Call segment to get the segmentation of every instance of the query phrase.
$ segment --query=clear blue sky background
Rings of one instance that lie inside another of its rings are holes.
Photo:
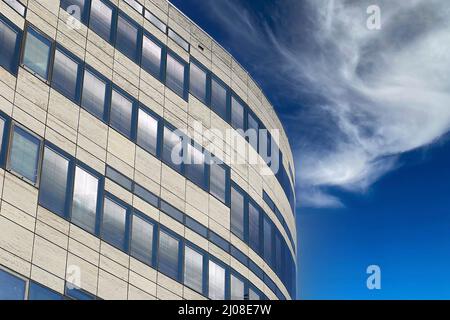
[[[381,0],[382,13],[396,17],[397,24],[392,25],[386,20],[386,32],[374,38],[369,44],[360,40],[365,28],[352,21],[366,14],[364,4],[360,7],[341,7],[333,1],[289,1],[277,2],[269,0],[253,1],[223,0],[172,0],[174,4],[232,53],[253,76],[273,103],[284,124],[294,150],[299,180],[297,218],[299,251],[298,299],[450,299],[450,143],[446,134],[450,117],[448,113],[438,114],[450,108],[445,96],[433,97],[438,90],[449,92],[449,87],[432,86],[442,82],[426,76],[436,62],[441,67],[447,67],[448,60],[440,61],[442,55],[428,57],[431,51],[450,52],[450,47],[430,47],[430,39],[441,43],[440,27],[448,27],[439,14],[450,6],[438,0],[428,7],[393,6]],[[367,290],[366,285],[366,267],[372,263],[381,267],[381,290]],[[353,71],[358,79],[334,76],[347,67],[354,51],[360,59]],[[404,63],[413,52],[421,52],[421,42],[426,44],[424,54]],[[360,79],[372,89],[382,93],[376,97],[361,87]],[[331,161],[322,163],[320,168],[313,167],[318,154]],[[334,37],[323,36],[331,26],[337,32]],[[323,18],[323,8],[333,13]],[[409,100],[419,90],[422,94]],[[416,21],[412,25],[406,15]],[[388,89],[397,87],[394,94]],[[282,40],[274,42],[271,36]],[[377,60],[382,66],[377,69]]]

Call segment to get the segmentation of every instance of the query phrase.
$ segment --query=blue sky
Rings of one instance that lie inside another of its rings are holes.
[[[229,0],[173,0],[172,2],[231,52],[259,83],[279,114],[290,138],[297,167],[297,219],[299,238],[299,253],[298,298],[303,299],[444,299],[450,299],[450,142],[448,134],[450,127],[450,6],[446,0],[377,1],[310,0],[260,1]],[[367,290],[366,285],[366,268],[373,263],[381,267],[381,290]],[[381,13],[381,30],[367,29],[367,6],[377,4]]]

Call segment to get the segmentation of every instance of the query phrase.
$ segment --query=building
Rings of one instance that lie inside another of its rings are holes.
[[[33,299],[94,299],[293,299],[296,293],[296,246],[294,162],[287,137],[274,110],[258,86],[228,52],[166,0],[39,0],[0,0],[0,131],[1,135],[0,170],[0,298]],[[252,137],[238,130],[254,129],[261,134]],[[237,133],[232,140],[225,139],[230,132]],[[183,161],[175,161],[177,154]]]

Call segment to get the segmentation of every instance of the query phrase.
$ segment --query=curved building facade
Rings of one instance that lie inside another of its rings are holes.
[[[172,5],[164,0],[0,0],[0,262],[0,299],[293,299],[296,295],[295,167],[287,136],[274,110],[258,86],[229,53]]]

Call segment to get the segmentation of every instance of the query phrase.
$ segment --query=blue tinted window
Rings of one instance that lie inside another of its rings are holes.
[[[230,293],[231,291],[230,298],[232,300],[244,300],[245,290],[244,283],[241,278],[233,274],[231,274],[230,281]]]
[[[204,257],[202,254],[188,246],[185,246],[184,257],[184,284],[194,290],[198,292],[202,293],[203,289],[203,270],[204,260],[203,262]]]
[[[231,123],[232,127],[236,129],[240,129],[244,130],[245,129],[244,116],[244,107],[241,102],[234,97],[232,97],[231,106]]]
[[[180,172],[182,171],[183,153],[183,148],[182,139],[179,134],[171,130],[167,127],[164,127],[163,140],[163,144],[162,157],[163,161],[177,171]]]
[[[39,192],[39,204],[53,212],[61,216],[66,216],[67,204],[69,163],[69,159],[47,146],[45,146],[42,164],[41,176]]]
[[[227,121],[227,90],[225,86],[220,82],[214,78],[212,78],[211,85],[211,106],[212,110],[218,114],[223,120]]]
[[[147,10],[145,10],[145,18],[149,21],[160,30],[164,33],[166,33],[167,29],[167,26],[158,18],[150,12]]]
[[[210,192],[224,203],[227,204],[227,191],[229,188],[229,173],[227,169],[224,165],[214,163],[209,166],[210,172]]]
[[[185,99],[186,97],[185,86],[185,82],[186,64],[178,59],[172,54],[168,53],[167,55],[166,68],[166,85],[181,97]]]
[[[139,60],[141,32],[140,27],[131,20],[124,15],[119,13],[117,24],[116,48],[133,61],[138,62]]]
[[[4,2],[5,2],[18,13],[22,16],[24,17],[26,12],[26,8],[20,1],[16,0],[4,0]]]
[[[130,138],[132,137],[132,126],[134,106],[134,101],[129,97],[124,94],[118,92],[117,90],[113,89],[112,94],[111,102],[110,119],[110,123],[112,127],[126,136]]]
[[[141,5],[138,1],[134,0],[125,0],[125,2],[126,2],[134,9],[141,14],[143,14],[143,8],[142,3]]]
[[[50,40],[42,35],[37,31],[29,26],[27,30],[25,46],[23,56],[23,63],[26,67],[37,75],[46,80],[48,79],[48,74],[52,43]]]
[[[273,260],[273,244],[272,246],[273,229],[271,221],[266,217],[265,216],[263,226],[264,236],[263,241],[264,255],[264,259],[268,264],[272,266]]]
[[[9,126],[9,120],[7,120],[3,117],[0,114],[0,166],[4,166],[6,157],[8,140],[9,138],[8,132]]]
[[[231,190],[231,230],[236,236],[242,240],[244,240],[244,202],[244,195],[236,189],[232,187]]]
[[[153,252],[154,228],[154,224],[144,219],[137,215],[133,215],[132,225],[131,238],[130,251],[131,255],[137,259],[149,265],[153,265]]]
[[[88,0],[61,0],[61,2],[60,6],[66,11],[73,17],[77,19],[86,24],[87,22],[88,13],[89,9],[89,5]]]
[[[158,128],[159,122],[157,118],[152,115],[148,112],[141,108],[139,110],[138,117],[137,140],[137,144],[150,153],[156,156],[158,155]]]
[[[135,184],[134,187],[134,193],[141,198],[155,207],[158,207],[159,203],[159,198],[151,192],[137,184]]]
[[[230,246],[229,242],[224,239],[220,236],[214,232],[210,230],[209,233],[209,240],[223,250],[227,252],[230,251]]]
[[[107,165],[106,170],[106,176],[113,181],[129,191],[133,191],[132,190],[133,181],[111,167]]]
[[[249,203],[249,212],[248,210],[249,218],[249,244],[252,249],[256,252],[259,252],[260,248],[260,225],[261,227],[260,218],[260,213],[258,208],[250,202]]]
[[[162,63],[162,57],[163,49],[162,45],[158,44],[155,40],[146,34],[144,34],[143,38],[141,64],[142,68],[151,74],[156,78],[161,79]]]
[[[198,186],[204,189],[206,188],[207,179],[206,178],[206,173],[205,156],[201,150],[195,147],[190,144],[186,145],[186,156],[185,169],[185,173],[188,179],[189,179],[193,182]]]
[[[105,1],[99,0],[91,0],[91,6],[89,27],[102,38],[106,41],[113,43],[113,35],[115,15],[115,11],[113,6],[109,4]]]
[[[254,148],[257,153],[258,151],[259,129],[259,124],[256,118],[253,114],[249,113],[248,114],[248,126],[247,133],[250,145]]]
[[[81,167],[77,166],[75,171],[75,175],[73,191],[72,214],[71,221],[88,232],[95,234],[97,230],[97,223],[99,195],[99,178]]]
[[[9,167],[10,169],[31,182],[36,184],[38,176],[39,153],[40,153],[41,140],[18,126],[14,126],[13,130],[12,141],[9,157]]]
[[[29,287],[29,292],[28,299],[31,300],[64,300],[64,296],[48,288],[36,283],[32,281],[31,280]]]
[[[193,219],[188,216],[186,216],[185,219],[185,225],[192,230],[206,238],[208,237],[208,229],[200,223]]]
[[[76,59],[70,56],[60,49],[55,50],[55,56],[54,60],[52,78],[52,86],[62,94],[68,98],[76,102],[80,101],[81,83],[81,63]]]
[[[261,300],[261,294],[257,290],[253,288],[249,288],[249,300]]]
[[[5,271],[0,268],[0,300],[25,300],[26,281]]]
[[[168,37],[170,38],[181,47],[185,50],[188,51],[189,51],[189,43],[185,40],[179,35],[171,29],[169,27],[168,33]]]
[[[202,102],[206,104],[207,102],[207,75],[206,71],[195,63],[191,61],[189,75],[190,75],[190,79],[189,83],[191,95],[192,94]]]
[[[73,285],[69,284],[67,284],[66,289],[66,293],[65,291],[66,296],[72,299],[77,300],[96,300],[96,297],[93,295],[81,289],[77,288]]]
[[[118,202],[114,201],[107,197],[105,197],[104,204],[103,216],[102,225],[102,236],[103,240],[120,249],[126,251],[127,247],[127,239],[126,228],[128,216],[127,209],[124,205],[119,204]]]
[[[105,118],[105,112],[107,105],[107,100],[109,89],[108,82],[91,71],[85,68],[84,77],[83,88],[81,105],[87,110],[91,113],[98,118],[102,120]]]
[[[210,260],[209,263],[208,288],[209,294],[209,298],[213,300],[225,300],[225,269],[216,263]]]
[[[175,279],[179,279],[179,240],[170,235],[166,231],[161,230],[159,236],[158,262],[158,269],[163,273],[170,277]]]
[[[10,23],[4,18],[0,17],[0,47],[2,48],[0,52],[0,65],[13,74],[17,74],[19,59],[19,51],[21,39],[21,31],[16,27]]]
[[[184,214],[182,212],[166,202],[162,200],[160,202],[160,207],[161,211],[162,211],[174,219],[182,223],[183,223]]]

